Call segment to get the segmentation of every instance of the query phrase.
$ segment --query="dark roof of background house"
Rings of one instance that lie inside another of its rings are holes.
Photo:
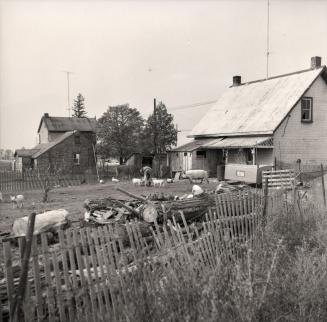
[[[38,151],[38,149],[34,149],[35,148],[31,149],[20,149],[16,150],[14,156],[17,157],[32,157],[32,155]]]
[[[38,130],[39,133],[43,121],[48,130],[48,131],[59,132],[64,132],[76,130],[82,132],[96,132],[97,123],[95,118],[88,118],[66,117],[54,117],[50,116],[46,113],[41,119]]]
[[[77,131],[70,131],[63,134],[59,137],[55,139],[55,140],[48,143],[43,143],[39,144],[32,149],[35,150],[37,151],[32,155],[32,158],[37,158],[44,153],[52,148],[58,144],[62,142],[74,134]]]

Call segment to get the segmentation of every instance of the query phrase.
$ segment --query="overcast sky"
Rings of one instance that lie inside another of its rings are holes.
[[[242,82],[264,78],[266,71],[266,48],[267,0],[245,1],[69,1],[0,1],[0,147],[14,149],[24,147],[28,148],[36,145],[36,133],[41,116],[46,112],[53,116],[68,116],[67,105],[67,83],[65,70],[71,71],[71,102],[80,91],[85,97],[88,115],[100,117],[109,105],[127,103],[139,109],[145,118],[153,110],[153,97],[163,101],[174,116],[181,131],[178,144],[184,143],[187,133],[203,115],[211,105],[206,105],[177,110],[172,108],[217,99],[225,88],[231,84],[233,75],[242,75]],[[289,1],[270,0],[270,76],[310,68],[310,56],[321,55],[323,64],[327,64],[327,0]]]

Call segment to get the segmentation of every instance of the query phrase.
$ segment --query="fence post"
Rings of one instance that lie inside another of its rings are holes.
[[[262,216],[263,216],[263,223],[265,226],[267,219],[266,220],[267,215],[268,198],[268,177],[265,178],[264,193],[264,200]]]
[[[324,173],[323,164],[321,164],[321,173],[322,177],[321,175],[322,181],[322,189],[323,197],[324,205],[326,208],[326,199],[325,186],[324,177]]]
[[[28,266],[30,257],[33,238],[34,227],[35,221],[36,213],[29,214],[26,236],[26,244],[23,255],[22,266],[20,278],[16,296],[14,299],[13,305],[12,316],[10,317],[10,321],[23,321],[23,317],[22,304],[25,294],[26,284],[28,277]],[[17,319],[14,318],[17,317]]]

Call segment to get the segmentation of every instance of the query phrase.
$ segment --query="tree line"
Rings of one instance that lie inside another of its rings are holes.
[[[137,108],[130,107],[128,103],[115,106],[108,106],[107,109],[97,121],[97,152],[102,159],[115,158],[119,160],[120,164],[124,163],[131,154],[137,152],[145,154],[157,154],[164,153],[177,144],[177,131],[174,126],[172,114],[168,113],[166,106],[163,102],[159,102],[154,109],[153,113],[145,120]],[[73,112],[73,117],[86,117],[85,100],[81,93],[77,97],[74,101]]]

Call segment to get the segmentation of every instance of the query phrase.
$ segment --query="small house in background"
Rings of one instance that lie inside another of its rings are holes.
[[[253,183],[260,180],[260,171],[273,166],[286,167],[294,167],[300,163],[327,163],[327,152],[324,148],[327,144],[327,138],[325,134],[327,126],[327,77],[326,66],[321,66],[321,57],[311,57],[311,68],[292,73],[244,83],[241,82],[241,76],[233,76],[233,86],[228,88],[207,113],[193,129],[189,137],[195,138],[192,142],[172,150],[172,172],[191,169],[207,169],[210,176]]]
[[[166,153],[156,154],[157,155],[152,154],[132,153],[127,159],[125,163],[127,165],[132,166],[136,169],[140,170],[142,167],[147,166],[151,167],[153,170],[154,176],[160,177],[165,176],[163,177],[169,176],[169,171],[167,155]]]
[[[40,122],[38,130],[39,140],[39,144],[31,149],[24,149],[16,150],[15,154],[17,167],[17,170],[37,169],[41,171],[59,172],[63,173],[82,174],[88,171],[95,171],[95,162],[94,147],[96,143],[96,120],[92,118],[50,117],[48,113],[45,113]]]

